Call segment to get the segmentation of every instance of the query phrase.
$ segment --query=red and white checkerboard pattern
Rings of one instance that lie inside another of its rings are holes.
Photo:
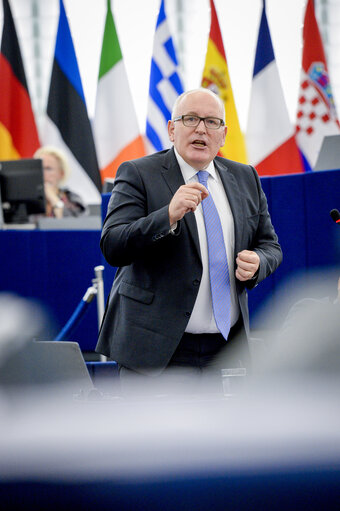
[[[297,132],[303,131],[308,135],[312,135],[317,128],[317,123],[324,124],[329,123],[331,120],[330,111],[328,106],[321,94],[311,80],[307,78],[302,83],[300,89],[300,95],[298,101],[297,124]]]
[[[298,106],[296,126],[296,136],[298,144],[313,169],[316,162],[322,143],[324,137],[328,135],[340,134],[340,130],[335,118],[333,116],[330,108],[322,94],[307,74],[303,72],[300,88],[300,93],[298,101]]]

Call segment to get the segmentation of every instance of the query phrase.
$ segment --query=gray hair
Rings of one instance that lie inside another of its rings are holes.
[[[193,93],[200,92],[206,93],[212,96],[216,99],[219,104],[221,108],[223,121],[225,121],[225,107],[223,102],[221,98],[214,92],[207,88],[200,87],[200,88],[193,89],[182,93],[182,94],[177,97],[172,110],[172,115],[171,119],[173,120],[177,115],[177,111],[182,100],[188,95]]]

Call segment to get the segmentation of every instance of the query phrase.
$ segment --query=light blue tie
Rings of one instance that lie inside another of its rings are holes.
[[[208,197],[202,201],[208,248],[209,270],[213,309],[215,320],[218,328],[226,340],[227,340],[230,329],[230,283],[227,256],[225,247],[221,222],[215,205],[210,193]],[[197,174],[198,180],[208,189],[207,182],[209,175],[209,171],[199,171]]]

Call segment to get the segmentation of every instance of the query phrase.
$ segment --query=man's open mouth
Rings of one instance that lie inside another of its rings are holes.
[[[191,143],[194,145],[198,147],[205,147],[206,145],[206,143],[202,140],[195,140]]]

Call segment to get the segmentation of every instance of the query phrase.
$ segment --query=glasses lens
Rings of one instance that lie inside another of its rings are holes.
[[[205,125],[205,126],[210,129],[216,129],[220,128],[221,124],[221,120],[217,118],[213,117],[208,117],[204,119]]]
[[[183,115],[182,120],[183,118],[183,123],[184,125],[189,127],[198,125],[200,121],[199,117],[195,116],[187,115]]]
[[[200,117],[191,115],[183,115],[182,117],[183,123],[185,126],[190,127],[196,127],[200,123],[201,119]],[[206,128],[211,129],[218,129],[222,126],[222,122],[219,118],[213,117],[208,117],[203,119],[205,124]]]

